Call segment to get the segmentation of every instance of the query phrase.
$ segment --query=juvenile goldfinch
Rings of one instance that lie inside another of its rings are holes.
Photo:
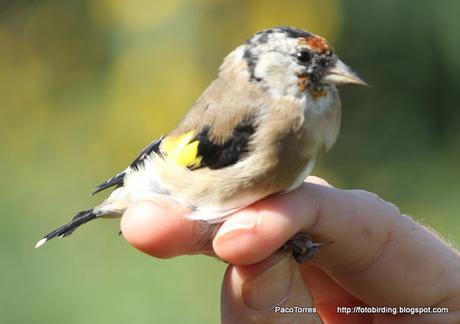
[[[348,66],[338,59],[333,49],[325,39],[303,30],[291,27],[276,27],[259,32],[229,54],[220,67],[218,76],[197,100],[176,129],[147,146],[127,169],[101,184],[95,189],[95,193],[111,187],[116,187],[108,198],[96,207],[79,212],[69,223],[49,233],[35,245],[39,247],[52,238],[69,236],[80,225],[97,218],[120,216],[131,204],[160,195],[165,195],[187,206],[190,211],[188,218],[213,224],[222,222],[225,218],[242,208],[271,194],[288,192],[298,187],[311,172],[319,154],[330,149],[338,136],[340,124],[341,105],[336,85],[351,83],[366,85]],[[316,253],[320,243],[313,243],[307,234],[299,234],[285,244],[294,250],[294,256],[299,262],[304,261]]]

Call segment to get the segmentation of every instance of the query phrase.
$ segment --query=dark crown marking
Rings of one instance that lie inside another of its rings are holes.
[[[283,26],[279,27],[275,27],[274,30],[284,32],[288,37],[293,38],[305,38],[314,36],[313,34],[304,30],[297,28],[286,26]]]

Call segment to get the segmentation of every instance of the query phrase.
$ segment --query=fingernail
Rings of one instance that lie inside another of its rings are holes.
[[[283,259],[257,276],[248,280],[243,283],[242,292],[243,299],[247,307],[254,310],[266,310],[272,308],[277,305],[282,303],[288,296],[291,290],[293,280],[294,268],[292,259],[288,253]]]
[[[233,237],[241,234],[244,232],[248,232],[254,230],[257,226],[259,222],[259,214],[254,212],[246,211],[248,212],[242,211],[237,214],[232,216],[222,225],[217,234],[215,238],[217,240],[226,240]]]

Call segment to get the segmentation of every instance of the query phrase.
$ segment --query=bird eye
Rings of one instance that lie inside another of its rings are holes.
[[[296,56],[297,57],[299,61],[306,63],[310,61],[311,59],[311,53],[308,51],[304,50],[297,53]]]

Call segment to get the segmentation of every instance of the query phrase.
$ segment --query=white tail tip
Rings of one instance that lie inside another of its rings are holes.
[[[38,248],[45,244],[47,240],[48,239],[44,238],[40,240],[35,244],[35,248]]]

